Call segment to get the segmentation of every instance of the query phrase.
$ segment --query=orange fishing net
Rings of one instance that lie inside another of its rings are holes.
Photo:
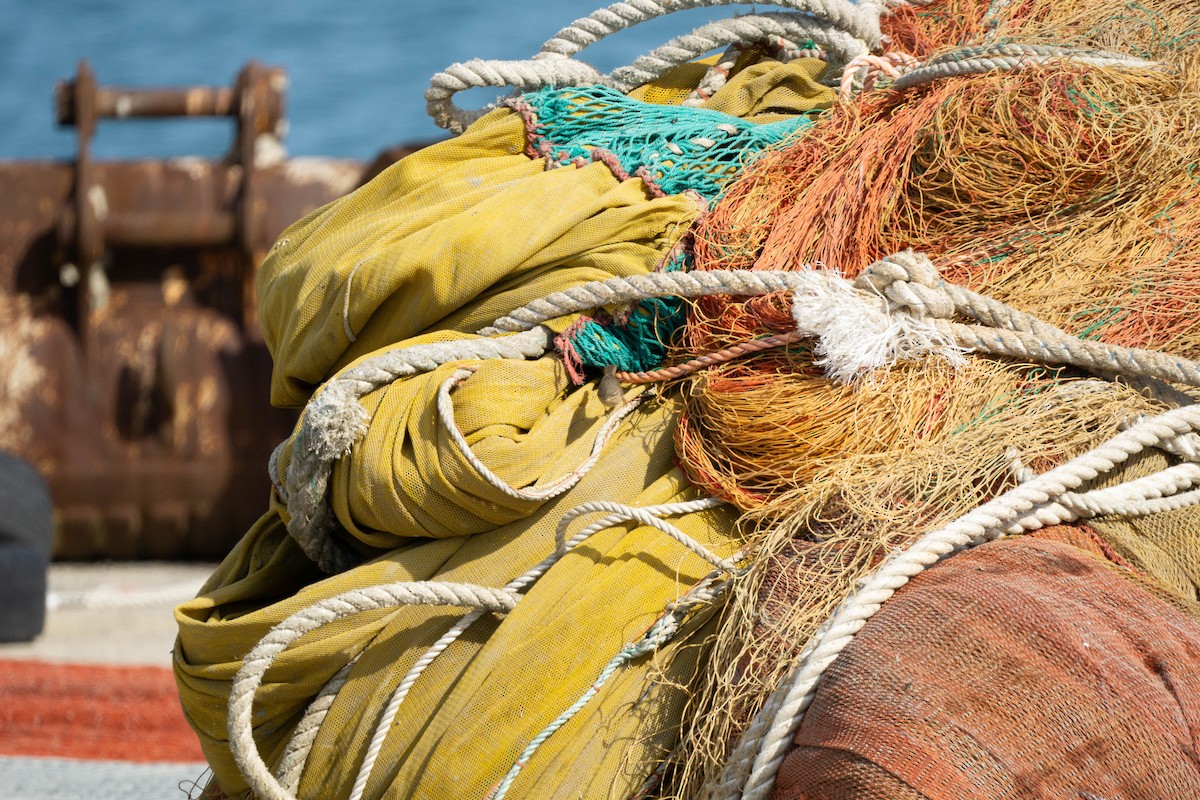
[[[759,157],[694,227],[695,269],[831,269],[853,278],[878,259],[908,248],[928,253],[943,279],[979,291],[1079,337],[1198,358],[1200,347],[1200,141],[1190,132],[1200,120],[1200,6],[1175,0],[1148,3],[945,0],[917,8],[899,7],[883,21],[891,46],[925,59],[966,46],[1013,41],[1115,51],[1157,61],[1153,68],[1096,66],[1060,60],[1014,70],[943,78],[911,89],[872,91],[838,104],[804,139]],[[1015,485],[1011,450],[1040,472],[1112,436],[1127,420],[1165,407],[1126,384],[1096,379],[1077,370],[973,356],[960,369],[930,361],[896,364],[847,387],[825,377],[805,343],[715,367],[683,384],[684,412],[675,435],[680,460],[693,482],[741,507],[753,564],[731,596],[708,673],[693,701],[694,730],[674,780],[676,796],[688,796],[720,774],[730,747],[828,615],[885,557]],[[878,752],[970,782],[976,774],[945,739],[958,735],[957,717],[940,717],[901,741],[890,734],[894,718],[877,709],[878,721],[854,728],[850,711],[838,718],[840,738],[819,753],[812,747],[790,761],[787,797],[948,798],[1025,796],[964,790],[959,782],[920,784],[867,764]],[[1106,518],[1085,533],[1062,534],[1073,546],[1125,564],[1127,581],[1108,588],[1108,566],[1089,567],[1115,608],[1141,604],[1145,589],[1194,610],[1200,579],[1200,531],[1193,514],[1155,527]],[[713,298],[693,302],[683,349],[688,356],[796,328],[789,297]],[[1166,748],[1159,708],[1113,726],[1069,733],[1072,712],[1054,707],[1021,747],[1042,744],[1052,754],[1030,764],[1068,780],[1073,749],[1104,743],[1118,752],[1133,728],[1153,731],[1130,747]],[[974,665],[974,641],[943,625],[916,644],[865,642],[874,660],[912,659],[929,676]],[[1022,703],[1044,709],[1062,654],[1041,653],[1042,679],[998,690],[996,704],[976,709],[999,742],[1022,716]],[[1006,613],[1022,620],[1024,605],[1055,593],[1035,569],[1008,575]],[[883,710],[896,698],[874,680],[878,667],[860,660],[842,674]],[[989,636],[999,625],[964,581],[962,599]],[[994,655],[1004,664],[1024,658],[1019,640],[993,635]],[[1045,625],[1088,625],[1097,609],[1075,608]],[[1080,697],[1087,723],[1103,719],[1103,697]],[[1175,771],[1177,792],[1150,796],[1192,796],[1196,789]],[[1113,779],[1134,787],[1140,766]],[[1104,636],[1120,637],[1132,627],[1119,626]],[[979,558],[1009,551],[988,547]]]

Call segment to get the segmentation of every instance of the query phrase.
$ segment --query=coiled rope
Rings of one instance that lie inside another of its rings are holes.
[[[735,572],[737,556],[722,558],[660,517],[693,513],[722,506],[725,502],[711,497],[694,500],[639,508],[616,503],[594,502],[581,505],[564,514],[557,526],[555,550],[538,564],[499,589],[475,585],[430,581],[397,583],[354,590],[321,601],[294,614],[272,628],[248,654],[232,682],[228,711],[229,748],[242,775],[259,800],[292,800],[310,750],[328,711],[358,657],[353,658],[330,679],[304,713],[273,775],[264,762],[253,738],[252,714],[254,697],[273,661],[303,635],[342,618],[368,610],[413,605],[461,606],[471,609],[420,657],[398,684],[378,722],[351,791],[350,800],[361,800],[379,753],[405,697],[428,665],[486,612],[507,613],[514,609],[522,593],[561,559],[593,535],[622,522],[635,521],[666,534],[717,568],[694,589],[668,605],[666,613],[642,640],[621,650],[620,662],[605,668],[609,676],[623,663],[658,648],[675,634],[687,613],[698,605],[715,602],[724,589],[714,585],[717,575]],[[604,517],[566,538],[571,523],[584,514],[605,513]],[[587,695],[571,707],[570,716],[579,711],[598,691],[604,681],[597,681]],[[532,745],[534,750],[554,732],[550,730]]]
[[[846,0],[777,0],[772,4],[789,9],[791,13],[754,14],[711,22],[673,40],[607,75],[573,57],[599,40],[645,21],[681,10],[736,5],[758,5],[751,0],[632,0],[613,4],[573,23],[546,42],[531,60],[475,60],[454,64],[433,77],[425,95],[427,112],[438,125],[458,134],[486,111],[465,111],[452,103],[453,95],[470,88],[511,87],[519,91],[589,84],[604,84],[627,92],[656,78],[674,68],[718,48],[743,42],[813,40],[829,53],[839,65],[870,52],[881,44],[879,17],[883,7],[878,0],[864,0],[856,5]]]

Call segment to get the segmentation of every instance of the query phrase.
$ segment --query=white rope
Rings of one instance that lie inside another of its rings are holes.
[[[1048,45],[1008,43],[965,48],[941,55],[903,74],[894,81],[893,88],[900,90],[912,88],[944,78],[997,71],[1014,71],[1038,65],[1062,63],[1086,66],[1160,70],[1164,67],[1157,62],[1107,51]]]
[[[453,64],[434,76],[425,94],[427,113],[437,125],[459,135],[472,123],[491,109],[469,110],[461,109],[452,102],[453,96],[466,89],[488,87],[513,87],[521,91],[529,91],[549,86],[570,86],[608,83],[607,77],[586,63],[565,59],[514,61],[476,59],[466,62]]]
[[[592,501],[579,505],[565,514],[560,521],[556,531],[556,542],[559,550],[576,544],[594,533],[624,521],[635,521],[663,532],[719,569],[733,573],[738,569],[734,561],[717,556],[691,537],[660,519],[651,509],[641,508],[605,501]],[[571,522],[581,515],[606,512],[610,515],[581,531],[569,540],[566,539],[566,532]],[[721,506],[724,502],[712,497],[683,504],[675,504],[674,508],[686,509],[674,513],[688,513]]]
[[[726,84],[737,61],[744,54],[749,44],[741,41],[730,44],[724,53],[708,68],[696,87],[681,104],[687,107],[696,107],[701,105]]]
[[[701,582],[669,605],[667,610],[638,641],[628,643],[607,663],[598,676],[573,704],[565,710],[532,739],[497,786],[486,796],[486,800],[503,800],[524,767],[533,757],[542,744],[566,724],[596,696],[611,677],[625,664],[657,650],[675,637],[691,609],[701,605],[710,604],[722,595],[728,585],[728,580],[717,582],[722,573],[719,569],[705,577]]]
[[[773,694],[750,725],[727,763],[725,775],[702,793],[706,800],[762,800],[770,795],[776,775],[822,675],[865,624],[894,593],[916,575],[957,550],[1011,534],[1078,519],[1080,511],[1096,511],[1091,500],[1106,514],[1140,514],[1156,503],[1169,508],[1200,503],[1200,492],[1170,493],[1200,481],[1200,470],[1171,468],[1149,478],[1130,481],[1118,487],[1077,494],[1072,490],[1109,472],[1135,454],[1200,430],[1200,406],[1187,406],[1142,421],[1073,461],[1034,477],[949,524],[924,535],[906,550],[887,559],[825,622],[802,651],[798,665]]]
[[[290,793],[296,792],[312,746],[329,710],[348,677],[350,672],[358,660],[360,654],[353,658],[328,681],[308,707],[293,733],[275,769],[274,774],[279,783]]]
[[[333,461],[347,453],[366,426],[367,415],[357,398],[389,381],[457,359],[538,357],[549,347],[549,332],[540,323],[576,312],[667,296],[692,298],[714,295],[752,296],[791,291],[796,331],[815,337],[817,362],[833,378],[850,384],[900,360],[939,357],[957,365],[965,351],[1050,364],[1070,364],[1103,376],[1142,377],[1200,387],[1200,364],[1161,353],[1079,339],[1007,305],[941,280],[927,256],[907,250],[874,263],[852,284],[833,272],[808,268],[791,271],[727,271],[657,272],[584,284],[544,297],[510,313],[478,333],[487,337],[399,349],[367,361],[331,381],[305,409],[282,491],[291,517],[287,527],[307,554],[328,572],[338,572],[358,562],[359,555],[332,533],[337,527],[324,498]],[[971,320],[975,325],[955,321],[955,317]]]
[[[1184,434],[1169,440],[1164,440],[1156,446],[1165,452],[1187,461],[1200,462],[1200,437],[1195,434]],[[1122,426],[1123,430],[1136,425],[1147,417],[1139,415]],[[1189,397],[1184,394],[1183,398],[1186,402],[1179,403],[1179,405],[1188,405],[1195,402]]]
[[[863,92],[871,90],[878,81],[883,78],[898,79],[907,71],[917,68],[920,63],[916,58],[906,53],[893,51],[881,55],[865,54],[857,56],[845,64],[839,83],[839,97],[843,100],[849,99]]]
[[[321,601],[292,615],[271,629],[248,654],[233,680],[230,691],[227,726],[231,753],[244,779],[259,800],[295,800],[294,795],[271,774],[261,756],[253,736],[253,700],[268,668],[279,655],[304,634],[337,620],[368,610],[414,605],[462,606],[507,614],[514,607],[520,596],[506,590],[466,584],[431,582],[404,582],[353,590]]]
[[[510,497],[520,500],[545,501],[566,492],[575,485],[597,464],[603,449],[622,421],[640,405],[642,397],[636,397],[615,408],[598,430],[589,456],[572,471],[544,483],[536,488],[522,489],[513,488],[491,470],[475,455],[455,422],[453,402],[450,391],[475,373],[475,369],[458,369],[440,385],[438,393],[437,406],[439,420],[463,457],[487,483]]]
[[[715,498],[705,498],[697,500],[639,508],[614,504],[620,511],[583,530],[566,540],[565,531],[571,520],[588,511],[580,511],[578,507],[565,515],[556,529],[556,549],[541,562],[507,584],[503,590],[511,592],[522,592],[542,576],[565,555],[595,533],[632,518],[628,512],[634,510],[663,524],[657,517],[691,513],[723,506],[724,502]],[[426,668],[469,627],[485,613],[476,609],[463,616],[418,659],[397,686],[380,718],[357,775],[349,800],[361,800],[374,765],[401,706],[408,693]],[[696,553],[698,547],[710,563],[720,563],[721,559],[708,551],[673,526],[668,526],[675,533],[667,533],[678,541],[685,539],[692,543],[686,545]],[[662,530],[657,524],[651,526]]]
[[[774,5],[790,9],[791,13],[754,14],[711,22],[673,40],[607,76],[573,57],[589,46],[614,33],[653,18],[685,9],[755,3],[751,0],[632,0],[609,6],[573,23],[544,44],[532,60],[476,60],[454,64],[433,77],[425,95],[427,112],[439,126],[459,134],[487,110],[466,111],[453,104],[453,95],[470,88],[495,87],[528,91],[550,86],[608,85],[627,92],[662,75],[673,68],[720,47],[742,41],[813,39],[838,57],[839,64],[869,52],[881,44],[879,17],[882,10],[880,0],[864,0],[856,5],[844,0],[778,0]]]
[[[572,23],[542,45],[539,53],[543,55],[573,56],[606,37],[645,21],[682,10],[737,5],[775,5],[799,12],[805,12],[829,22],[874,47],[880,44],[879,5],[869,0],[856,4],[843,0],[785,0],[763,3],[752,0],[630,0],[608,6]]]
[[[712,295],[756,296],[784,291],[803,291],[811,281],[842,280],[832,272],[818,272],[811,264],[794,271],[731,271],[723,270],[680,272],[655,272],[588,283],[546,296],[511,312],[480,331],[479,335],[492,336],[508,332],[529,330],[548,320],[603,306],[628,304],[645,299],[672,296],[695,298]],[[821,275],[816,280],[804,276]]]
[[[609,83],[623,92],[627,92],[717,48],[740,42],[812,39],[831,55],[834,63],[841,64],[871,52],[865,42],[825,21],[803,15],[783,13],[768,13],[712,22],[674,39],[648,54],[638,58],[631,65],[614,70],[609,77]]]
[[[586,284],[540,299],[510,313],[479,333],[487,335],[506,330],[522,330],[556,317],[599,306],[629,303],[652,297],[676,296],[692,298],[713,295],[754,296],[789,290],[793,296],[793,315],[799,332],[817,337],[818,362],[833,379],[850,383],[875,369],[903,360],[935,355],[960,364],[962,347],[954,342],[953,330],[946,331],[940,323],[924,320],[922,314],[889,312],[883,298],[869,290],[854,286],[835,273],[805,268],[793,271],[729,271],[659,272]]]

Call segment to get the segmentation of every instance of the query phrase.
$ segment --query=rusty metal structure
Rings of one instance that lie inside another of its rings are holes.
[[[357,186],[365,173],[362,162],[325,158],[286,159],[283,147],[285,73],[250,62],[231,86],[149,89],[101,87],[85,61],[74,79],[56,86],[56,120],[78,132],[74,161],[0,161],[0,446],[34,464],[49,482],[56,508],[56,558],[215,558],[221,556],[265,507],[269,489],[264,466],[271,449],[290,432],[295,413],[271,408],[268,401],[270,361],[255,320],[254,268],[288,223]],[[149,117],[227,117],[234,123],[233,147],[224,159],[95,161],[90,145],[101,120]]]

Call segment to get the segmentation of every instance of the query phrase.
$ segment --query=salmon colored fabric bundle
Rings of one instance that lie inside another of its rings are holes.
[[[778,800],[951,800],[1041,798],[1179,798],[1200,796],[1200,626],[1177,608],[1143,590],[1110,563],[1060,542],[1022,537],[983,545],[926,571],[888,602],[827,672],[780,771],[774,796]]]

